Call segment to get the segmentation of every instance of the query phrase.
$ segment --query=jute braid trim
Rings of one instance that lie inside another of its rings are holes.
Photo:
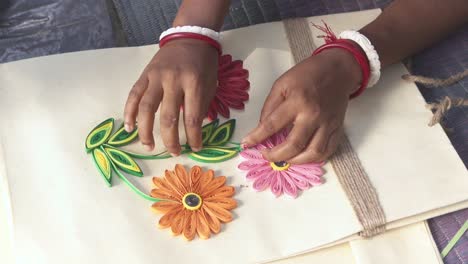
[[[317,48],[314,43],[312,33],[306,19],[300,18],[296,19],[292,19],[284,20],[283,22],[294,60],[296,64],[309,57],[316,48]]]
[[[376,190],[372,185],[357,155],[353,149],[346,135],[343,141],[335,154],[331,159],[332,165],[337,175],[338,179],[350,202],[358,219],[363,227],[363,231],[359,234],[364,237],[371,237],[385,231],[385,227],[386,221],[384,212],[380,204]],[[313,50],[316,48],[313,42],[312,35],[309,25],[305,18],[286,20],[283,22],[289,43],[295,62],[298,63],[311,55]]]
[[[339,181],[352,205],[360,223],[362,223],[364,230],[359,234],[364,237],[371,237],[385,231],[385,225],[386,221],[384,212],[379,202],[377,193],[370,181],[357,155],[353,149],[347,137],[345,137],[334,156],[330,159]]]

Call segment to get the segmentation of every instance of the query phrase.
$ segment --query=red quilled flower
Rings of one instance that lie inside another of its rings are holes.
[[[211,121],[217,118],[218,114],[226,118],[230,118],[230,108],[235,109],[242,110],[245,106],[244,102],[248,100],[249,98],[248,90],[250,86],[248,79],[249,72],[243,68],[243,62],[240,60],[232,61],[232,56],[227,54],[221,56],[219,60],[218,77],[218,85],[216,94],[209,107],[207,116]]]

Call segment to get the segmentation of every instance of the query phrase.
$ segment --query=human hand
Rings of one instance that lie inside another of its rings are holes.
[[[194,152],[202,149],[202,136],[201,127],[209,105],[216,92],[218,57],[217,50],[205,43],[198,40],[184,39],[171,41],[161,48],[152,59],[130,91],[125,107],[124,115],[126,131],[132,131],[135,127],[135,123],[138,119],[139,136],[142,143],[149,152],[154,149],[153,125],[156,111],[160,108],[160,121],[161,137],[168,152],[175,156],[181,153],[178,130],[180,107],[184,105],[184,124],[188,143]]]
[[[273,162],[284,161],[291,163],[302,163],[323,161],[329,157],[337,148],[344,133],[343,128],[343,123],[350,94],[358,89],[362,77],[360,66],[349,52],[341,49],[329,49],[306,59],[289,70],[276,81],[262,109],[259,125],[245,137],[242,143],[244,147],[252,146],[261,142],[270,136],[284,128],[293,126],[285,142],[271,149],[265,149],[262,153],[265,158]]]

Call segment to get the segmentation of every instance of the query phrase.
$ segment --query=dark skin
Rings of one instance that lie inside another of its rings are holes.
[[[361,81],[361,70],[351,54],[341,49],[329,49],[296,65],[278,78],[264,104],[258,126],[243,139],[242,143],[247,147],[259,143],[285,127],[292,126],[292,130],[285,142],[269,150],[264,151],[263,155],[270,161],[287,161],[293,163],[315,162],[325,160],[337,149],[343,134],[343,123],[350,95],[358,88]],[[216,87],[217,53],[215,49],[203,42],[196,40],[184,39],[170,42],[157,52],[131,90],[125,108],[125,125],[127,130],[132,130],[138,120],[141,143],[150,151],[154,149],[153,127],[155,112],[160,111],[161,135],[166,148],[175,156],[180,155],[181,147],[179,141],[178,129],[180,105],[184,104],[184,124],[189,146],[196,151],[202,149],[201,126],[210,102],[214,95]],[[441,39],[468,22],[468,0],[395,0],[378,18],[360,30],[374,45],[379,55],[383,69],[417,52]],[[229,1],[193,0],[185,0],[181,6],[173,26],[186,25],[196,25],[213,29],[219,31],[229,6]]]

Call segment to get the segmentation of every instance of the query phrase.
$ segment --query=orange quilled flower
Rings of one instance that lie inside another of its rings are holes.
[[[151,196],[162,200],[151,205],[155,211],[164,214],[159,221],[159,228],[171,228],[173,235],[178,235],[182,234],[188,241],[193,240],[196,234],[203,239],[208,239],[212,233],[219,233],[221,228],[221,223],[226,223],[231,221],[233,217],[230,211],[237,207],[237,203],[232,197],[235,192],[235,188],[231,186],[226,186],[226,176],[215,177],[213,170],[208,170],[203,172],[199,166],[192,167],[189,172],[182,165],[178,164],[173,171],[166,170],[163,178],[154,177],[153,182],[156,188],[151,191]]]

